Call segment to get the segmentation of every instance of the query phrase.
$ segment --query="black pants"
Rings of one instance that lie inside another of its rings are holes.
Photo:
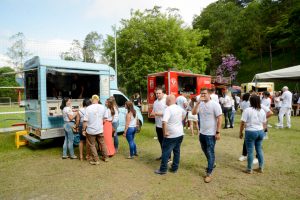
[[[230,127],[233,127],[233,122],[232,124],[231,116],[232,108],[230,107],[225,107],[224,106],[223,111],[225,118],[225,127],[223,128],[227,128],[228,122],[229,119]]]
[[[160,144],[161,149],[162,149],[162,145],[163,139],[164,138],[163,135],[163,129],[158,127],[156,127],[156,131],[158,140]]]

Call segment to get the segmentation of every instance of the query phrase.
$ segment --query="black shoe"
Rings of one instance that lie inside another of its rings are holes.
[[[230,128],[235,128],[232,126],[230,126]]]
[[[169,172],[173,173],[177,173],[177,170],[173,170],[171,167],[169,170]]]
[[[163,172],[158,169],[159,170],[155,170],[154,172],[155,174],[164,175],[167,173],[165,172]]]

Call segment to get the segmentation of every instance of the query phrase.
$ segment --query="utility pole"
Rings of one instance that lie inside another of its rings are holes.
[[[115,67],[116,79],[116,83],[118,79],[117,76],[118,78],[117,69],[117,35],[116,30],[117,28],[116,23],[114,29],[115,36],[114,40],[115,38]]]

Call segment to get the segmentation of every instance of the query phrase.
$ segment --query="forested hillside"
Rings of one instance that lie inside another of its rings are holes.
[[[220,63],[223,56],[227,54],[233,54],[242,62],[238,73],[236,83],[251,81],[255,73],[257,73],[287,67],[295,65],[300,63],[300,5],[300,0],[259,0],[249,1],[219,0],[205,8],[202,13],[194,18],[193,25],[195,29],[204,30],[208,30],[210,35],[205,44],[211,49],[211,58],[207,72],[213,74]]]

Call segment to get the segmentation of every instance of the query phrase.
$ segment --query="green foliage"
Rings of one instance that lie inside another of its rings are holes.
[[[8,67],[1,67],[0,70],[0,87],[9,87],[18,86],[18,85],[15,79],[15,75],[14,73],[8,74],[5,73],[15,72],[14,71],[12,68]],[[0,97],[11,97],[13,102],[14,101],[17,99],[17,92],[13,89],[0,89]]]
[[[121,20],[121,28],[117,33],[117,45],[119,82],[124,83],[128,93],[138,92],[143,93],[147,90],[146,83],[146,76],[150,73],[168,70],[170,68],[175,68],[179,70],[188,69],[196,73],[204,73],[208,62],[210,58],[210,50],[200,42],[210,35],[207,31],[192,30],[183,26],[183,22],[178,14],[176,9],[170,9],[165,13],[161,12],[159,7],[153,7],[155,8],[142,12],[138,10],[131,13],[131,18]],[[114,65],[114,36],[108,36],[104,43],[103,48],[104,55],[110,63],[110,65]]]
[[[216,68],[221,62],[221,57],[225,54],[235,54],[244,64],[253,59],[260,58],[259,66],[263,68],[263,57],[270,56],[270,61],[273,55],[279,52],[292,51],[292,65],[297,65],[296,56],[299,52],[300,40],[300,1],[280,0],[276,1],[270,0],[239,1],[227,0],[219,0],[205,8],[199,16],[195,17],[193,24],[193,28],[201,30],[209,30],[210,34],[207,43],[212,53],[212,59],[210,65],[212,74]],[[241,69],[244,67],[242,63]]]

